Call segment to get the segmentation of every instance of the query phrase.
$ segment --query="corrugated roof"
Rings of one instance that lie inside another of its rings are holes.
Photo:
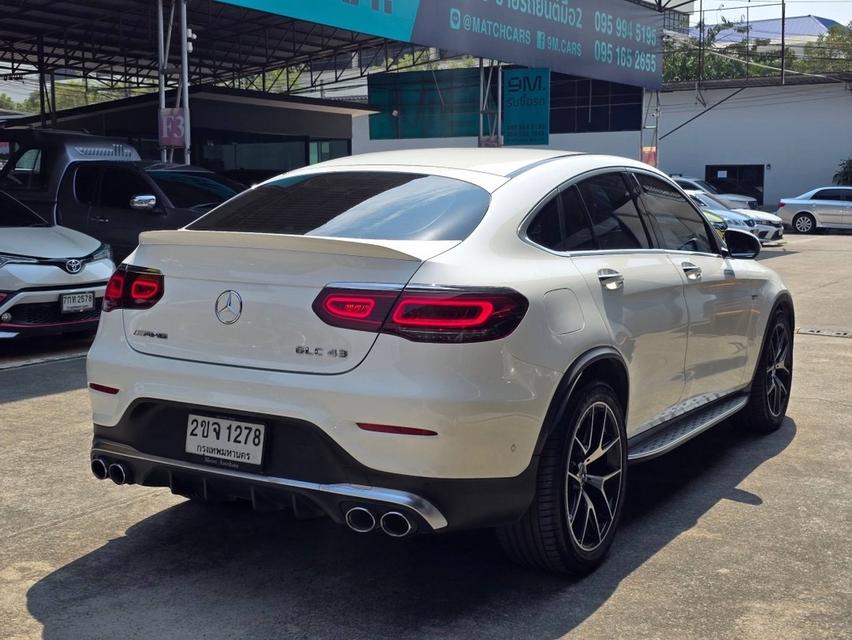
[[[731,44],[744,41],[747,37],[751,39],[759,39],[780,40],[782,32],[782,19],[753,20],[749,23],[734,23],[733,27],[720,31],[715,39],[716,43]],[[832,26],[843,26],[835,20],[810,15],[786,18],[786,38],[816,38],[827,33]],[[700,30],[693,26],[690,30],[690,37],[699,38]],[[748,32],[741,31],[748,26]]]

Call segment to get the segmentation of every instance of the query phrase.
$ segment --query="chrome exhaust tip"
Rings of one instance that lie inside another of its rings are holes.
[[[353,507],[346,512],[345,519],[347,526],[352,530],[359,533],[366,533],[372,531],[376,526],[376,520],[373,514],[367,509],[363,507]]]
[[[107,465],[105,461],[101,458],[95,458],[91,460],[91,470],[94,476],[99,480],[103,480],[109,477],[109,473]]]
[[[384,532],[391,537],[400,538],[407,536],[413,531],[413,527],[410,521],[403,513],[392,511],[382,515],[380,522],[381,527]]]
[[[117,485],[122,485],[130,482],[130,473],[123,463],[111,463],[108,468],[108,477]]]

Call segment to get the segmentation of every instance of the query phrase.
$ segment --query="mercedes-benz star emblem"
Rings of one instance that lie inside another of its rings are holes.
[[[227,325],[233,324],[240,318],[242,311],[242,300],[240,295],[236,291],[228,290],[220,294],[217,299],[215,305],[215,312],[219,321]]]
[[[75,274],[81,271],[83,264],[81,260],[77,259],[68,259],[65,264],[65,268],[68,273]]]

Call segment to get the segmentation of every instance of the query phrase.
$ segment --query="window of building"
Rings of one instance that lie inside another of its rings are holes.
[[[706,222],[690,203],[675,189],[667,183],[655,177],[639,173],[636,177],[642,189],[642,202],[649,217],[656,230],[659,242],[663,249],[711,253],[715,251]]]
[[[582,200],[588,210],[594,234],[600,249],[630,249],[650,247],[648,236],[632,195],[621,173],[611,173],[600,175],[581,181],[578,185]]]

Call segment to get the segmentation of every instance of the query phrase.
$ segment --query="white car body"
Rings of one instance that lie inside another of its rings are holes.
[[[673,175],[672,178],[683,190],[696,190],[706,192],[722,200],[723,204],[728,208],[736,208],[740,207],[748,209],[756,209],[758,205],[757,200],[751,196],[729,193],[721,193],[714,187],[705,180],[697,178],[678,175]]]
[[[4,194],[0,194],[0,339],[6,339],[95,330],[98,322],[100,307],[106,284],[115,269],[108,249],[94,238],[70,229],[45,223],[21,203]],[[8,226],[4,223],[12,208],[20,215],[31,215],[34,222],[44,226]]]
[[[808,233],[821,228],[852,229],[852,186],[833,186],[814,189],[794,198],[785,198],[781,200],[777,214],[786,225],[801,233]]]
[[[701,204],[726,220],[730,228],[740,229],[754,235],[763,244],[780,241],[783,237],[783,224],[780,218],[772,214],[750,209],[733,209],[727,206],[720,196],[699,190],[686,190],[687,194]]]
[[[182,230],[144,233],[126,264],[161,283],[161,299],[148,309],[120,308],[104,314],[87,362],[94,422],[93,471],[121,483],[169,484],[179,493],[215,492],[216,481],[242,483],[253,502],[269,501],[276,490],[308,497],[338,522],[354,507],[381,514],[394,507],[419,531],[502,524],[517,519],[529,505],[549,412],[590,367],[612,367],[612,384],[623,377],[627,437],[637,444],[668,422],[705,407],[716,406],[716,422],[742,407],[758,363],[768,318],[779,305],[793,306],[778,275],[755,260],[734,258],[723,249],[705,252],[651,248],[557,252],[533,243],[529,230],[548,195],[593,173],[639,172],[646,179],[672,183],[657,170],[625,158],[522,149],[442,149],[381,153],[343,158],[301,169],[254,188],[234,199],[258,197],[290,179],[337,179],[368,170],[372,181],[404,172],[421,177],[439,176],[475,186],[491,196],[487,214],[462,240],[382,240],[199,229],[208,216]],[[529,303],[517,327],[500,339],[455,343],[418,342],[399,335],[341,328],[325,323],[314,309],[329,286],[349,290],[390,291],[419,300],[436,292],[513,290]],[[280,450],[267,448],[264,470],[185,454],[189,413],[264,425]],[[364,426],[398,425],[413,432],[374,432]],[[671,449],[671,445],[634,451],[637,460]],[[290,449],[298,449],[300,459],[287,458]]]

